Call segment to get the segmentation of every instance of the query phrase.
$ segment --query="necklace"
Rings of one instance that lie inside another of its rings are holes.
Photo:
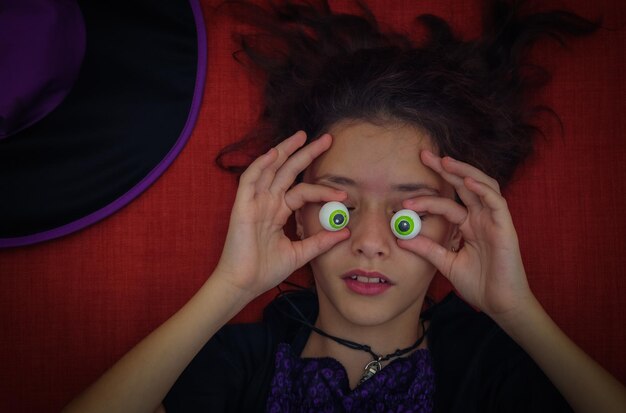
[[[423,341],[428,330],[424,328],[424,321],[420,320],[422,328],[422,335],[409,347],[402,349],[398,349],[394,352],[386,355],[381,355],[374,352],[369,345],[356,343],[346,339],[334,336],[306,322],[299,320],[313,331],[338,343],[352,349],[368,352],[372,356],[373,360],[369,362],[365,365],[361,379],[359,381],[359,385],[370,379],[372,377],[382,369],[382,362],[395,358],[400,357],[416,349]]]
[[[374,352],[369,345],[361,344],[342,338],[331,335],[309,323],[306,318],[287,296],[285,293],[283,296],[299,317],[295,317],[287,313],[283,313],[290,318],[304,325],[321,336],[328,338],[351,349],[364,351],[369,353],[373,359],[365,365],[361,379],[359,381],[359,385],[368,380],[382,369],[382,362],[395,358],[400,357],[416,349],[422,343],[426,336],[428,330],[424,327],[424,320],[420,319],[420,323],[422,328],[422,335],[409,347],[402,349],[398,349],[394,352],[386,355],[381,355]]]

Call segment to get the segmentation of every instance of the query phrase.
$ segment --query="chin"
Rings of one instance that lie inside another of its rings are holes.
[[[374,327],[384,325],[388,323],[396,321],[409,315],[415,313],[415,316],[419,316],[419,309],[413,309],[417,301],[406,303],[402,305],[396,301],[393,303],[390,302],[391,296],[387,299],[373,299],[370,297],[357,297],[342,300],[336,309],[344,319],[355,326],[364,327]]]
[[[367,311],[367,312],[357,312],[353,310],[349,310],[342,314],[345,319],[352,324],[356,326],[363,327],[374,327],[378,326],[383,325],[395,319],[395,318],[392,314],[375,313]]]

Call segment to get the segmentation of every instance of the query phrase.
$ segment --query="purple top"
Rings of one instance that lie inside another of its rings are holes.
[[[278,346],[275,358],[275,371],[267,404],[267,412],[385,412],[424,413],[433,411],[434,375],[431,356],[427,349],[418,350],[407,357],[393,360],[374,376],[354,389],[350,389],[346,371],[338,361],[332,358],[301,358],[294,354],[288,344],[283,343]]]

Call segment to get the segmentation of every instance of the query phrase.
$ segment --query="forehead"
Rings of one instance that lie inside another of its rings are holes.
[[[308,178],[315,179],[327,174],[345,176],[355,180],[363,186],[376,186],[387,187],[391,184],[420,180],[435,186],[438,180],[434,172],[422,164],[419,155],[422,150],[427,149],[436,152],[431,140],[425,132],[417,128],[398,123],[380,124],[374,124],[362,121],[345,121],[330,127],[329,132],[333,137],[333,143],[329,150],[316,159],[307,172]]]

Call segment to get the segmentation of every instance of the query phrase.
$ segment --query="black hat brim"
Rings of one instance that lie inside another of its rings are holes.
[[[104,2],[83,0],[79,3],[85,22],[87,39],[85,56],[77,82],[62,104],[38,123],[0,142],[0,247],[24,245],[59,237],[93,224],[120,209],[146,190],[166,169],[180,152],[191,134],[200,108],[206,70],[206,34],[199,0],[181,1],[116,0]]]

